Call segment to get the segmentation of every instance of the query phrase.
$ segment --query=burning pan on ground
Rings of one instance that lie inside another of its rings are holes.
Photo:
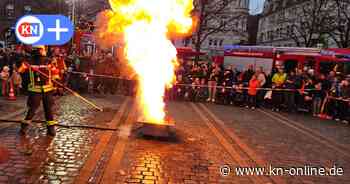
[[[148,122],[143,119],[144,118],[139,118],[136,122],[141,124],[141,126],[138,131],[138,133],[144,136],[159,137],[166,138],[171,136],[173,132],[173,128],[175,127],[175,122],[172,120],[164,120],[164,123],[158,123]]]

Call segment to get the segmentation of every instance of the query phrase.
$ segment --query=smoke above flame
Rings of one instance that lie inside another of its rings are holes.
[[[109,46],[117,44],[122,46],[123,52],[122,59],[126,59],[138,76],[139,84],[139,104],[142,109],[144,120],[153,123],[163,123],[165,116],[164,108],[165,104],[163,99],[165,88],[170,86],[175,78],[174,71],[176,64],[176,49],[170,40],[180,37],[190,35],[194,28],[194,20],[191,15],[193,8],[193,0],[109,0],[111,10],[106,10],[99,15],[96,24],[98,29],[95,33],[95,37],[98,43],[103,46]]]

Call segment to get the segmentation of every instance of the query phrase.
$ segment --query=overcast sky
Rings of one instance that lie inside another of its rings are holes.
[[[250,0],[250,13],[252,14],[256,14],[261,12],[263,8],[264,0]]]

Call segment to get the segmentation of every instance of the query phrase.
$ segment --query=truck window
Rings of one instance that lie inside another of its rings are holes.
[[[316,63],[314,58],[312,57],[306,57],[306,59],[304,63],[304,67],[307,67],[309,69],[315,69],[315,65]]]
[[[346,62],[344,62],[344,73],[345,75],[349,75],[350,73],[350,61]]]
[[[295,71],[295,69],[296,69],[298,65],[298,61],[296,60],[286,60],[284,63],[284,68],[287,73],[290,73],[291,71]]]
[[[320,70],[319,72],[323,74],[327,74],[331,71],[334,70],[335,67],[337,63],[333,62],[325,61],[321,61],[320,64]],[[340,64],[339,62],[338,64]]]
[[[350,62],[331,62],[324,61],[320,62],[320,73],[327,74],[331,71],[333,70],[337,70],[335,71],[338,72],[344,75],[346,75],[350,74]]]

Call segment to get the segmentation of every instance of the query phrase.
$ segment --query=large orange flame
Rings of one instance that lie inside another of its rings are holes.
[[[109,0],[112,10],[106,11],[98,18],[97,25],[97,40],[101,40],[106,43],[117,42],[121,41],[124,45],[124,54],[129,63],[138,75],[140,87],[140,102],[143,112],[144,120],[153,123],[163,123],[165,115],[164,108],[165,105],[163,100],[165,88],[171,85],[175,78],[174,73],[176,58],[176,49],[173,45],[170,39],[180,36],[185,36],[191,33],[193,29],[193,19],[190,17],[193,9],[193,0]]]

